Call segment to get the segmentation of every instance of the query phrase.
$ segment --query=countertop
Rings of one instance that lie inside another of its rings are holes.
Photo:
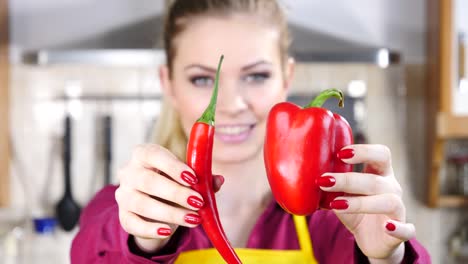
[[[70,263],[69,254],[72,241],[78,230],[78,227],[68,233],[57,227],[53,231],[46,233],[37,233],[33,230],[32,222],[27,221],[19,222],[8,222],[0,218],[0,263],[9,264],[65,264]]]

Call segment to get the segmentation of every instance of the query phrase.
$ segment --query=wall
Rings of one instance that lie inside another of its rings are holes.
[[[12,70],[12,107],[11,111],[12,123],[13,146],[16,154],[13,170],[17,177],[25,177],[27,197],[21,189],[13,192],[13,206],[21,208],[25,206],[25,202],[38,201],[50,213],[63,192],[62,181],[61,150],[60,146],[63,133],[63,120],[66,110],[72,114],[72,163],[74,192],[75,198],[83,206],[103,183],[101,139],[102,116],[110,113],[113,117],[113,142],[115,147],[112,167],[114,172],[127,161],[134,146],[147,140],[147,135],[154,117],[159,110],[157,101],[115,101],[110,103],[93,101],[72,101],[68,105],[56,98],[63,95],[66,89],[80,89],[82,94],[101,95],[116,94],[120,96],[130,96],[150,94],[159,94],[159,83],[156,78],[156,71],[150,68],[121,68],[84,66],[67,66],[33,67],[16,65]],[[18,181],[14,181],[16,190],[21,188]],[[37,207],[38,203],[27,205]]]
[[[85,39],[98,34],[102,34],[118,27],[140,21],[157,13],[163,12],[164,1],[139,0],[140,1],[118,0],[103,0],[99,1],[87,0],[46,0],[42,1],[28,0],[10,0],[11,26],[11,36],[12,52],[17,52],[21,50],[31,50],[56,46],[66,44]]]
[[[464,34],[468,36],[468,18],[467,13],[468,15],[468,2],[463,0],[456,0],[454,1],[455,5],[456,24],[459,31],[466,33]]]
[[[401,0],[357,0],[353,1],[341,0],[322,1],[318,0],[296,0],[292,1],[284,1],[289,10],[289,17],[291,21],[298,24],[305,25],[310,28],[329,33],[360,43],[365,43],[377,46],[382,46],[401,51],[403,55],[404,59],[407,63],[421,63],[425,61],[426,5],[426,1],[422,0],[415,0],[411,1]]]
[[[419,63],[425,61],[425,14],[426,0],[356,0],[352,1],[340,0],[321,1],[317,0],[280,0],[286,8],[289,19],[293,23],[357,42],[377,46],[383,46],[401,51],[406,62]],[[125,0],[108,0],[100,1],[82,0],[76,1],[44,0],[39,2],[32,0],[11,0],[11,30],[12,52],[16,54],[20,50],[27,50],[54,46],[88,38],[96,34],[103,34],[120,26],[138,22],[148,17],[162,13],[164,1],[141,0],[137,1]]]

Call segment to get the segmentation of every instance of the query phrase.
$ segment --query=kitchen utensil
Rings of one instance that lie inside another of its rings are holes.
[[[71,119],[69,115],[66,115],[65,119],[64,128],[63,147],[64,183],[64,187],[65,191],[63,197],[56,206],[56,214],[58,221],[60,225],[64,230],[68,231],[72,230],[77,223],[80,215],[81,208],[75,201],[72,194],[71,179],[72,147],[71,136]]]
[[[105,115],[103,119],[104,127],[103,132],[104,130],[104,139],[103,137],[104,145],[104,152],[103,150],[104,158],[104,181],[105,185],[111,184],[112,180],[112,172],[111,168],[112,162],[112,117],[109,115]]]

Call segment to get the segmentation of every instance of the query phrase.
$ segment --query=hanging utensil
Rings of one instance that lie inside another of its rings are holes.
[[[67,114],[65,118],[64,126],[63,147],[63,155],[64,189],[65,189],[63,198],[59,202],[56,206],[56,215],[60,225],[64,230],[68,231],[72,230],[77,223],[79,219],[81,209],[79,205],[73,200],[71,181],[72,146],[71,121],[71,117]]]
[[[112,171],[111,167],[112,163],[112,119],[111,115],[105,115],[103,118],[104,127],[103,131],[104,137],[103,139],[104,143],[104,152],[103,150],[104,158],[104,184],[107,185],[112,183]]]

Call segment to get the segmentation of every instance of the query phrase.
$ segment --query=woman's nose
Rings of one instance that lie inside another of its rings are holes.
[[[217,105],[217,110],[221,113],[227,114],[234,115],[243,111],[248,108],[248,104],[245,97],[242,93],[242,89],[237,84],[233,83],[229,84],[230,83],[225,83],[224,85],[220,84]]]

